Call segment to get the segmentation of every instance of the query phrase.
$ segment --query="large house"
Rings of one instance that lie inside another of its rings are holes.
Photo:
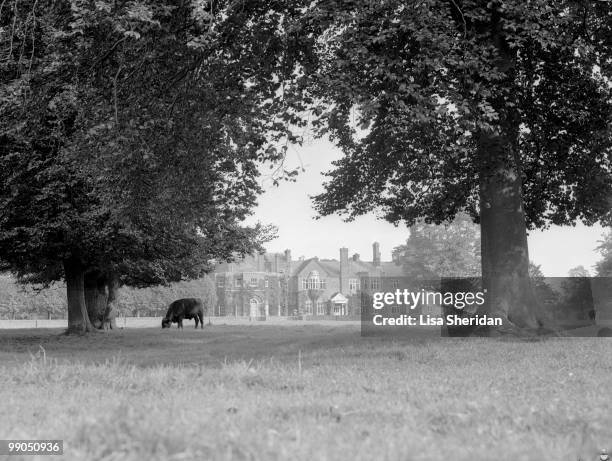
[[[287,250],[283,253],[269,253],[252,255],[235,262],[219,264],[215,272],[218,300],[216,315],[228,315],[258,317],[279,316],[345,316],[360,314],[362,292],[369,292],[383,289],[383,284],[393,283],[395,277],[404,278],[402,268],[397,260],[389,262],[381,261],[380,246],[376,241],[372,247],[372,261],[362,261],[359,255],[355,254],[349,257],[348,248],[340,248],[339,253],[339,260],[315,258],[292,260],[291,251]]]

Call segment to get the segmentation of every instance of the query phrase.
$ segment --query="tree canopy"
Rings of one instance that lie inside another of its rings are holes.
[[[347,155],[336,163],[325,190],[315,201],[320,213],[346,213],[351,217],[379,208],[390,222],[405,220],[410,224],[420,217],[439,223],[453,217],[459,209],[468,211],[475,219],[479,219],[479,135],[483,132],[511,130],[520,166],[525,211],[529,227],[572,223],[578,218],[590,223],[601,219],[610,221],[612,182],[610,171],[610,135],[611,91],[609,86],[612,37],[608,3],[597,1],[534,1],[527,6],[522,1],[494,1],[490,2],[430,0],[408,3],[396,0],[376,2],[340,1],[319,2],[311,14],[325,27],[319,42],[318,74],[311,75],[318,96],[334,102],[327,108],[321,107],[321,132],[328,132],[343,147]]]
[[[92,272],[97,279],[110,271],[119,275],[124,283],[141,286],[197,276],[210,269],[211,258],[223,259],[257,250],[273,231],[270,227],[243,227],[240,222],[251,212],[260,191],[257,181],[259,162],[281,160],[285,143],[297,140],[286,127],[292,111],[283,111],[280,91],[288,68],[280,53],[286,46],[280,27],[285,9],[275,2],[259,2],[240,5],[230,1],[186,2],[94,1],[26,1],[2,3],[0,21],[4,55],[0,70],[3,85],[0,96],[0,256],[3,269],[10,269],[27,280],[50,281],[68,277],[67,271]]]
[[[528,276],[527,228],[569,224],[579,219],[587,223],[611,222],[612,172],[610,123],[612,115],[611,64],[612,25],[608,2],[538,0],[527,3],[520,1],[427,0],[415,2],[337,0],[311,3],[303,28],[312,39],[313,54],[304,65],[304,86],[316,104],[314,123],[320,134],[328,134],[346,153],[329,173],[324,192],[315,198],[315,206],[321,214],[343,213],[348,219],[376,210],[387,220],[411,225],[419,219],[436,223],[450,220],[462,210],[481,223],[482,272],[489,295],[488,310],[522,329],[541,326]]]

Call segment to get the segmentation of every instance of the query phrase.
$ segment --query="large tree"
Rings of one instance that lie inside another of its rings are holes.
[[[480,277],[480,233],[478,228],[466,214],[462,213],[457,215],[451,223],[444,225],[427,224],[419,221],[410,228],[410,235],[405,244],[399,246],[394,249],[395,258],[401,262],[405,274],[410,277],[425,279],[434,279],[442,277]]]
[[[537,329],[545,320],[537,305],[528,273],[527,229],[573,223],[579,219],[587,223],[611,221],[612,176],[610,123],[612,111],[610,82],[612,43],[612,25],[609,2],[552,0],[518,1],[427,0],[417,1],[386,0],[376,1],[334,0],[312,2],[304,20],[303,36],[310,37],[314,54],[303,65],[304,84],[299,88],[308,90],[313,101],[322,102],[313,110],[319,134],[328,134],[346,153],[330,173],[324,192],[314,200],[320,214],[345,213],[349,218],[378,209],[389,222],[406,221],[410,226],[419,218],[442,224],[464,209],[481,227],[482,276],[488,295],[487,311],[505,319],[504,326],[511,331]]]
[[[239,223],[250,213],[259,192],[257,163],[282,159],[283,149],[274,147],[284,140],[294,141],[284,122],[297,122],[283,108],[279,90],[290,67],[280,58],[286,45],[280,32],[285,8],[275,2],[238,3],[230,1],[199,2],[77,1],[14,0],[0,4],[0,22],[4,56],[1,64],[0,133],[0,262],[26,280],[45,282],[64,278],[67,286],[69,331],[85,331],[107,308],[121,282],[141,287],[198,276],[208,269],[211,258],[227,259],[235,253],[251,252],[270,235],[266,227],[244,228]]]

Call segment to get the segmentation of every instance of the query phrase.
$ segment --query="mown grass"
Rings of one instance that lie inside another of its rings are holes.
[[[534,342],[475,339],[424,338],[401,341],[361,338],[357,327],[296,326],[270,327],[262,326],[212,326],[202,331],[145,329],[121,331],[85,337],[64,337],[56,331],[13,331],[0,336],[0,438],[39,439],[65,439],[65,460],[189,460],[193,459],[246,460],[439,460],[559,460],[596,459],[598,448],[612,446],[612,340],[601,338],[560,338]]]

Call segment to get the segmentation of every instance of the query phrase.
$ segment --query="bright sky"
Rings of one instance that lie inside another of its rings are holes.
[[[301,256],[339,259],[339,247],[347,246],[350,255],[358,252],[363,260],[372,260],[372,242],[379,241],[383,260],[391,260],[391,250],[408,238],[409,232],[404,225],[396,227],[371,215],[363,216],[350,223],[344,223],[340,217],[330,216],[315,220],[315,213],[309,196],[322,192],[324,177],[320,174],[331,169],[331,162],[341,157],[341,151],[327,141],[317,140],[303,147],[291,147],[286,163],[288,167],[303,165],[306,171],[300,174],[294,183],[283,182],[276,188],[269,177],[261,179],[266,192],[259,198],[259,205],[250,221],[259,221],[266,224],[275,224],[278,228],[278,238],[266,245],[267,251],[280,252],[288,248],[292,250],[292,257],[296,259]],[[588,227],[580,224],[575,227],[554,227],[545,231],[534,231],[529,237],[530,259],[540,265],[545,276],[567,276],[568,270],[581,264],[593,274],[593,265],[601,258],[595,250],[604,231],[601,226]]]

